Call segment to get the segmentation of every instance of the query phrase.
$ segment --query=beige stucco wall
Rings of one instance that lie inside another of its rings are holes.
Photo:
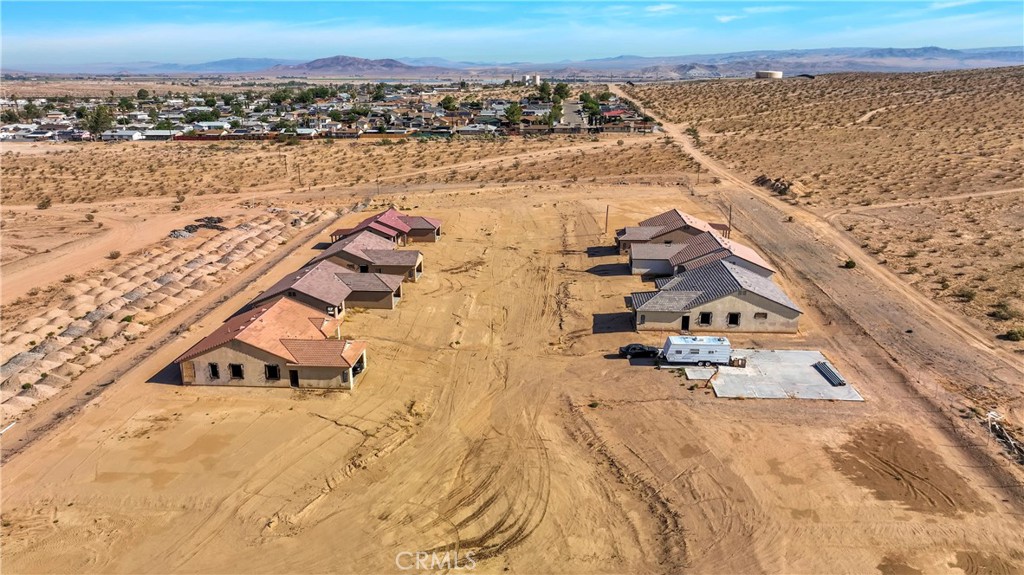
[[[290,387],[289,369],[299,370],[299,388],[352,389],[350,369],[340,368],[312,367],[293,367],[289,368],[285,360],[238,341],[232,341],[227,344],[194,358],[195,374],[194,385],[213,385],[259,387]],[[264,366],[268,364],[275,364],[279,366],[281,378],[277,380],[266,380]],[[231,379],[229,364],[242,364],[244,379]],[[220,377],[216,380],[210,378],[209,363],[218,363]]]
[[[405,281],[418,281],[418,277],[409,277],[409,274],[413,268],[406,266],[394,266],[368,265],[369,272],[403,276]],[[332,262],[357,272],[359,271],[360,265],[357,261],[343,258],[340,254],[329,257]],[[420,253],[417,259],[417,267],[423,263],[423,257]]]
[[[631,258],[631,271],[632,275],[656,276],[668,276],[673,275],[673,268],[667,260],[637,259]]]
[[[375,292],[357,291],[351,293],[346,300],[349,307],[357,307],[377,309],[393,309],[395,298],[391,292]]]
[[[408,240],[411,242],[437,242],[439,238],[438,237],[433,230],[411,230],[408,234]]]
[[[681,329],[683,315],[691,316],[689,331],[693,333],[723,333],[730,332],[757,333],[794,333],[798,332],[799,313],[757,295],[749,293],[742,296],[728,296],[685,312],[635,312],[636,327],[638,331],[677,331]],[[728,313],[740,312],[740,324],[734,328],[727,325]],[[699,317],[702,312],[712,312],[712,323],[706,326],[698,325]],[[754,314],[761,312],[767,313],[767,319],[755,319]],[[639,322],[643,314],[644,323]]]
[[[637,331],[679,331],[681,328],[681,318],[683,314],[675,312],[636,312],[634,318]]]

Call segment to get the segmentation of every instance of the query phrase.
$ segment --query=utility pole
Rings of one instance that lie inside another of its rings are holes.
[[[730,202],[729,208],[728,223],[728,227],[726,235],[726,239],[731,238],[731,232],[733,220],[733,206]]]
[[[609,231],[609,220],[610,208],[610,204],[606,204],[606,213],[605,230],[604,230],[606,235]]]

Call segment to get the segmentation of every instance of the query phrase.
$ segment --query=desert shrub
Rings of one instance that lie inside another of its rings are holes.
[[[48,196],[45,196],[38,201],[36,205],[37,209],[43,210],[52,207],[52,198]]]
[[[976,296],[976,291],[972,289],[968,288],[961,288],[956,290],[953,295],[959,299],[965,302],[970,302],[974,300]]]
[[[844,268],[848,269],[852,269],[856,267],[856,263],[855,261],[851,259],[847,259],[843,265]]]
[[[88,222],[92,222],[93,221],[95,216],[93,214],[89,213],[84,216],[86,221]]]
[[[994,319],[1001,321],[1006,321],[1019,318],[1021,314],[1018,310],[1014,309],[1004,300],[993,305],[994,310],[987,314]]]
[[[1024,341],[1024,328],[1019,328],[1017,329],[1012,329],[1006,332],[1004,338],[1010,341],[1018,342],[1020,341]]]
[[[121,252],[117,250],[112,250],[114,251],[109,252],[107,256],[107,259],[109,259],[113,260],[117,259],[121,256]]]

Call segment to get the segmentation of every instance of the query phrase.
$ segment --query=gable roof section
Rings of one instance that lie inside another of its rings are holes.
[[[676,208],[663,213],[644,220],[639,223],[639,227],[659,227],[663,229],[656,235],[664,234],[682,227],[687,226],[707,232],[714,231],[709,223],[701,219],[680,211]]]
[[[651,244],[644,243],[632,245],[630,255],[632,260],[671,260],[686,244],[661,244],[655,243]]]
[[[689,270],[732,256],[742,259],[764,269],[774,273],[776,270],[753,249],[743,244],[725,238],[714,232],[702,232],[683,243],[675,244],[635,244],[631,249],[633,259],[644,259],[667,260],[673,267],[682,265]]]
[[[404,266],[414,267],[421,258],[421,252],[414,250],[363,250],[364,254],[372,264],[381,265]]]
[[[424,229],[434,230],[438,229],[442,226],[442,221],[438,219],[424,216],[415,216],[402,214],[398,217],[413,230],[426,230]]]
[[[295,359],[282,343],[282,339],[301,339],[324,340],[327,336],[317,327],[324,325],[328,318],[320,311],[290,299],[282,298],[266,306],[232,317],[206,337],[176,359],[176,363],[196,357],[235,340],[240,341],[261,350],[291,362]]]
[[[284,339],[280,341],[294,359],[291,364],[301,366],[330,367],[338,367],[349,368],[355,364],[366,347],[366,342],[360,341],[348,341],[332,339],[314,340],[292,339]]]
[[[308,265],[284,277],[254,299],[254,302],[264,301],[272,297],[291,291],[299,292],[324,302],[335,305],[341,302],[351,293],[352,289],[338,277],[339,274],[354,275],[351,271],[328,260],[323,260],[316,263]]]
[[[645,227],[641,226],[635,226],[633,227],[625,227],[617,236],[620,241],[648,241],[658,234],[662,228],[654,226],[649,226]]]
[[[635,311],[646,312],[662,311],[666,312],[679,311],[691,308],[691,302],[699,296],[701,292],[683,291],[654,291],[632,293],[632,306]]]
[[[753,293],[798,312],[801,311],[773,281],[734,264],[721,260],[694,269],[685,271],[670,278],[663,278],[655,282],[656,287],[663,291],[699,292],[699,295],[690,301],[686,309],[690,309],[735,293],[742,289]]]
[[[403,282],[403,276],[386,274],[370,273],[355,273],[349,270],[344,270],[347,272],[337,274],[338,280],[342,282],[353,292],[395,292]]]
[[[371,228],[390,237],[396,237],[402,234],[409,232],[412,228],[403,218],[407,217],[393,207],[387,210],[366,218],[351,228],[343,228],[333,231],[331,236],[343,236],[350,235]]]
[[[367,262],[371,262],[370,258],[365,255],[364,250],[394,250],[396,246],[390,241],[365,230],[349,236],[332,244],[317,256],[311,260],[311,264],[337,255],[343,258],[350,256]]]

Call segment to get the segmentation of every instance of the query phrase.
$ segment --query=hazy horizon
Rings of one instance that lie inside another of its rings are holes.
[[[1024,21],[1019,2],[954,0],[945,2],[645,2],[508,2],[494,3],[432,2],[336,3],[322,2],[194,3],[182,2],[53,2],[5,1],[2,6],[2,69],[44,72],[102,63],[149,62],[191,64],[234,58],[274,58],[304,61],[341,54],[369,59],[435,57],[454,61],[525,62],[545,63],[631,55],[653,57],[747,51],[852,47],[913,48],[925,46],[959,49],[1020,45]]]

